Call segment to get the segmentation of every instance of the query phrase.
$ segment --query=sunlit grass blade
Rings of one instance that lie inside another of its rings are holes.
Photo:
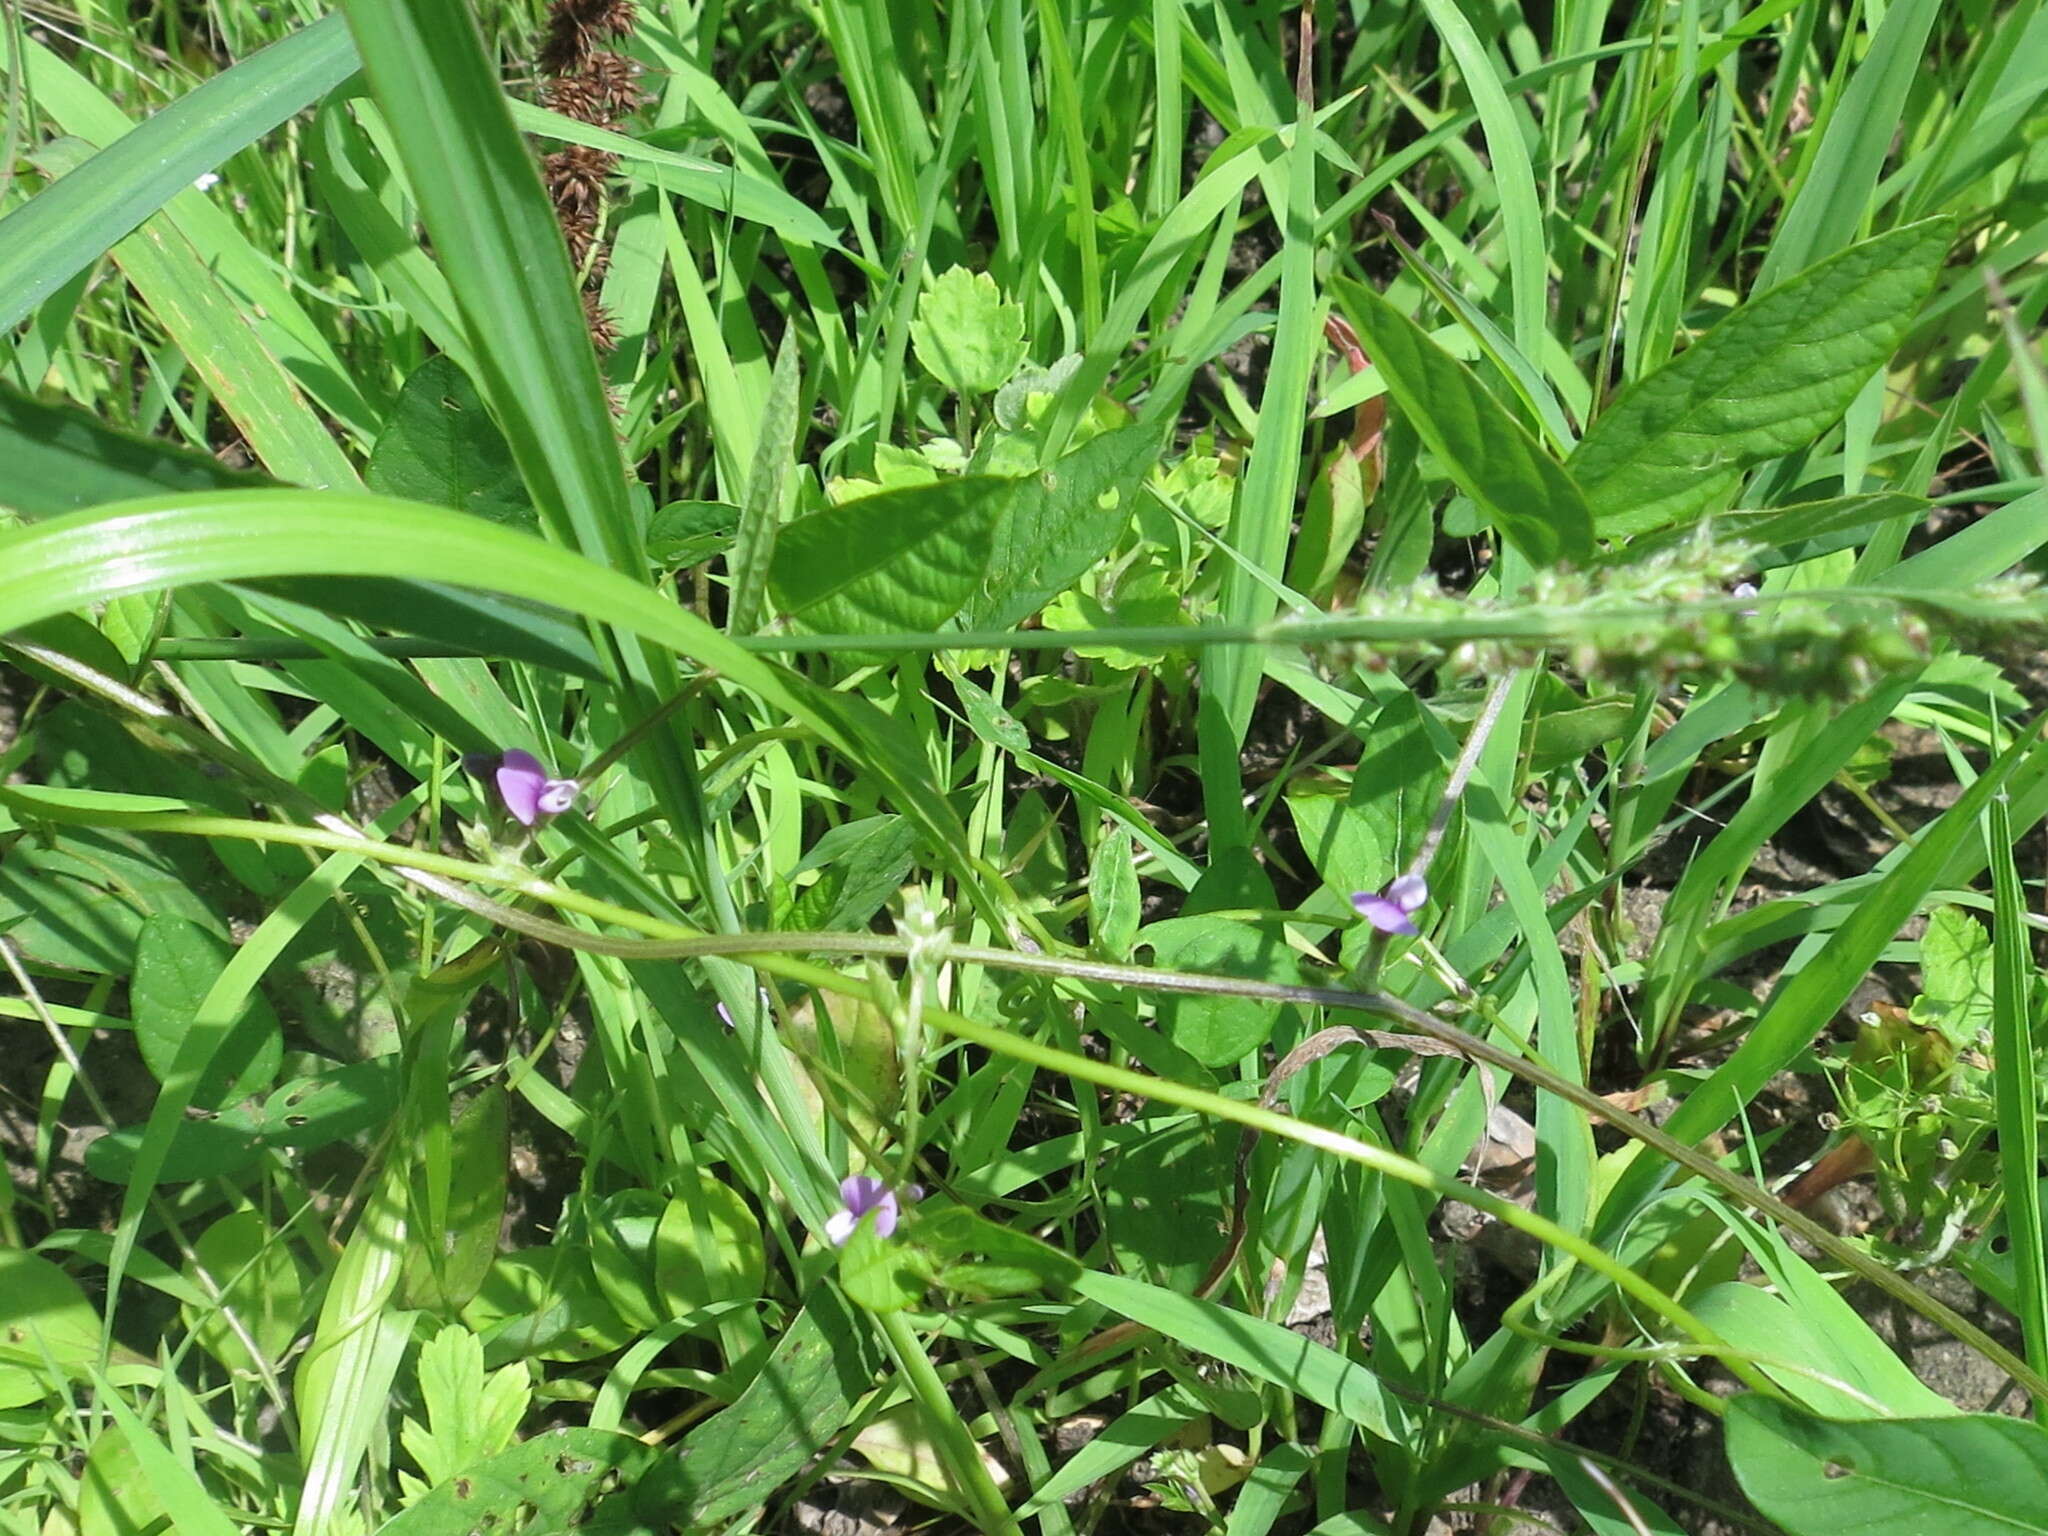
[[[159,221],[177,229],[198,253],[212,277],[239,300],[245,321],[302,389],[367,445],[383,416],[375,403],[378,381],[355,379],[324,331],[314,322],[272,253],[259,251],[209,195],[187,187],[162,204]],[[72,66],[32,40],[22,40],[23,75],[38,105],[65,133],[95,148],[111,145],[137,129],[122,111]]]
[[[2034,960],[2025,894],[2015,861],[2011,812],[2006,796],[1995,796],[1986,808],[1983,831],[1993,883],[1994,908],[1993,1085],[1997,1106],[1999,1163],[2016,1305],[2026,1358],[2038,1371],[2048,1364],[2048,1243],[2044,1243],[2040,1152],[2042,1104],[2038,1065],[2041,1048],[2038,999],[2043,978]],[[2036,1419],[2048,1426],[2048,1403],[2035,1403]]]
[[[0,330],[11,329],[62,283],[89,264],[194,181],[345,80],[356,68],[355,52],[339,17],[330,16],[235,65],[134,127],[0,222]]]
[[[358,483],[353,466],[282,368],[180,230],[166,220],[152,220],[114,246],[114,258],[247,439],[258,460],[278,479],[311,486],[352,487]],[[37,158],[46,166],[63,169],[77,165],[80,148],[71,140],[46,145]]]
[[[1918,83],[1927,40],[1942,0],[1901,0],[1886,9],[1866,56],[1856,68],[1802,170],[1798,191],[1787,208],[1757,278],[1758,289],[1769,288],[1851,244],[1867,222],[1871,195],[1892,146],[1900,114],[1909,93]]]
[[[376,102],[389,126],[468,335],[485,398],[503,427],[546,527],[555,539],[618,571],[638,572],[642,560],[625,496],[625,482],[567,251],[531,155],[515,129],[508,103],[468,16],[415,0],[353,0],[345,7]]]
[[[1272,357],[1260,410],[1257,437],[1231,519],[1229,542],[1244,561],[1226,566],[1220,605],[1227,622],[1256,622],[1273,614],[1277,603],[1259,575],[1274,579],[1284,569],[1299,480],[1312,363],[1322,344],[1314,256],[1316,154],[1313,104],[1301,101],[1285,159],[1287,198],[1281,257],[1281,296]],[[1199,748],[1205,805],[1214,849],[1241,851],[1249,846],[1251,832],[1243,811],[1239,755],[1261,671],[1256,655],[1226,649],[1204,656]]]

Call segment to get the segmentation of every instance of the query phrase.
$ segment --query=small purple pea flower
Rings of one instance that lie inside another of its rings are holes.
[[[500,754],[472,754],[464,758],[465,767],[479,777],[491,774],[505,808],[522,826],[531,827],[541,818],[554,816],[571,808],[582,788],[577,780],[551,778],[537,758],[521,749],[509,749]]]
[[[1428,903],[1429,893],[1425,878],[1414,873],[1396,877],[1381,893],[1364,892],[1354,893],[1351,898],[1354,907],[1376,930],[1389,935],[1416,936],[1419,932],[1410,915]]]
[[[884,1239],[892,1235],[898,1224],[900,1215],[899,1195],[882,1180],[871,1176],[852,1176],[841,1181],[840,1188],[843,1204],[826,1222],[824,1232],[834,1246],[844,1246],[864,1217],[873,1212],[875,1233]],[[922,1197],[922,1187],[913,1184],[905,1187],[901,1195],[902,1202],[914,1202]]]

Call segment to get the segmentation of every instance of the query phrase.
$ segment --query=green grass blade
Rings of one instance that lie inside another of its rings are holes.
[[[359,483],[354,468],[300,391],[182,231],[165,219],[153,219],[114,246],[114,259],[245,437],[256,457],[276,478],[313,487],[353,487]],[[37,158],[44,166],[69,167],[82,158],[83,148],[74,140],[61,140],[44,147]]]
[[[609,151],[630,167],[624,174],[711,209],[716,214],[763,224],[786,238],[838,250],[833,230],[817,213],[769,181],[732,167],[649,145],[627,135],[599,128],[530,103],[510,100],[511,121],[524,133]]]
[[[1901,111],[1920,74],[1929,33],[1943,0],[1899,0],[1887,8],[1867,53],[1843,92],[1803,171],[1798,190],[1779,227],[1756,281],[1766,289],[1844,248],[1857,238],[1869,213],[1871,197],[1897,131]]]
[[[85,412],[39,403],[0,385],[0,461],[7,465],[6,504],[30,518],[52,516],[110,502],[166,492],[253,487],[260,478],[231,471],[212,456],[113,430]]]
[[[1670,1135],[1693,1145],[1722,1128],[1827,1024],[1922,902],[1992,799],[2029,758],[2044,751],[2036,726],[1991,764],[1949,809],[1920,833],[1910,853],[1863,900],[1814,957],[1780,987],[1737,1051],[1689,1094],[1665,1126]],[[1651,1161],[1640,1161],[1623,1174],[1603,1205],[1601,1230],[1610,1235],[1634,1215],[1664,1171]]]
[[[198,253],[210,276],[238,297],[245,320],[302,389],[366,446],[374,436],[383,414],[363,380],[355,379],[326,335],[311,318],[273,256],[258,250],[226,211],[203,193],[187,188],[162,205],[159,223],[177,229]],[[70,65],[31,40],[23,40],[24,79],[32,86],[37,105],[67,134],[99,149],[135,130],[126,114]]]
[[[1224,572],[1221,607],[1229,622],[1258,622],[1271,616],[1277,604],[1266,582],[1284,570],[1289,535],[1295,515],[1312,364],[1322,344],[1314,257],[1316,147],[1312,103],[1300,102],[1285,162],[1287,194],[1276,334],[1259,415],[1256,440],[1229,524],[1228,543],[1243,560],[1231,562]],[[1206,653],[1200,666],[1203,686],[1198,733],[1205,808],[1211,824],[1212,851],[1249,848],[1239,756],[1262,670],[1258,656],[1234,648]]]
[[[0,330],[12,329],[65,281],[86,267],[204,173],[214,168],[347,79],[357,67],[354,49],[339,18],[330,16],[259,52],[203,84],[133,128],[0,221]]]
[[[1512,291],[1512,332],[1517,349],[1531,360],[1544,356],[1542,340],[1548,325],[1547,271],[1543,215],[1523,127],[1493,59],[1454,0],[1423,0],[1423,7],[1455,61],[1482,125],[1491,164],[1490,185],[1500,209]]]
[[[127,1443],[151,1489],[171,1517],[175,1529],[196,1536],[237,1536],[237,1528],[194,1474],[190,1466],[165,1447],[104,1377],[96,1377],[95,1403],[107,1410],[126,1438]]]
[[[1999,795],[1988,805],[1983,827],[1994,892],[1993,1084],[1997,1107],[1999,1165],[2015,1285],[2015,1309],[2020,1320],[2026,1358],[2038,1371],[2048,1362],[2048,1248],[2044,1248],[2040,1171],[2041,1097],[2037,1069],[2037,1001],[2041,978],[2032,956],[2025,896],[2015,862],[2011,813],[2007,798]],[[2036,1418],[2048,1426],[2048,1403],[2035,1404]]]
[[[649,587],[533,538],[464,515],[366,495],[283,491],[179,497],[121,504],[0,534],[0,634],[115,596],[197,583],[304,574],[410,577],[422,569],[465,574],[465,585],[559,607],[614,626],[709,668],[755,695],[770,714],[803,722],[850,761],[870,763],[889,781],[941,850],[965,847],[966,833],[933,784],[917,752],[873,708],[807,682],[750,652]]]
[[[392,133],[481,372],[477,383],[505,431],[545,526],[556,540],[622,572],[643,568],[626,501],[624,475],[564,240],[491,64],[468,16],[421,0],[353,0],[345,7],[374,97]]]

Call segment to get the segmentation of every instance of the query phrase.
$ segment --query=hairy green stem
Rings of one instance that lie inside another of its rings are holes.
[[[1288,615],[1255,624],[1160,625],[1062,630],[971,630],[853,635],[757,635],[732,637],[733,643],[751,652],[770,654],[884,653],[909,655],[992,649],[1044,652],[1105,643],[1129,649],[1189,650],[1225,645],[1315,646],[1347,643],[1410,644],[1447,648],[1468,642],[1503,641],[1539,646],[1596,640],[1603,631],[1638,634],[1647,626],[1673,626],[1704,613],[1736,613],[1791,604],[1922,611],[2016,624],[2048,622],[2048,603],[2037,597],[1996,602],[1968,593],[1889,589],[1874,585],[1692,601],[1548,603],[1410,616],[1375,614]],[[166,637],[154,654],[169,662],[320,658],[325,654],[310,644],[292,639]],[[378,637],[369,643],[383,654],[408,657],[481,655],[471,648],[408,637]]]

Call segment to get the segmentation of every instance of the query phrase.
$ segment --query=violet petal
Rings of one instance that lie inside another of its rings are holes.
[[[1385,889],[1383,894],[1405,913],[1413,913],[1429,901],[1429,890],[1425,879],[1419,874],[1405,874],[1394,879]]]
[[[1377,893],[1361,892],[1353,895],[1351,899],[1354,907],[1371,925],[1381,932],[1393,935],[1416,936],[1419,931],[1406,912],[1397,902]]]
[[[881,1179],[870,1176],[851,1176],[841,1181],[840,1190],[844,1206],[856,1216],[862,1215],[876,1206],[886,1193],[886,1187]]]
[[[898,1223],[900,1209],[894,1192],[886,1191],[874,1208],[874,1224],[877,1235],[886,1238],[892,1235]]]
[[[532,827],[540,813],[540,799],[548,780],[542,765],[529,753],[515,749],[506,752],[496,772],[495,779],[502,800],[509,813],[524,826]]]

